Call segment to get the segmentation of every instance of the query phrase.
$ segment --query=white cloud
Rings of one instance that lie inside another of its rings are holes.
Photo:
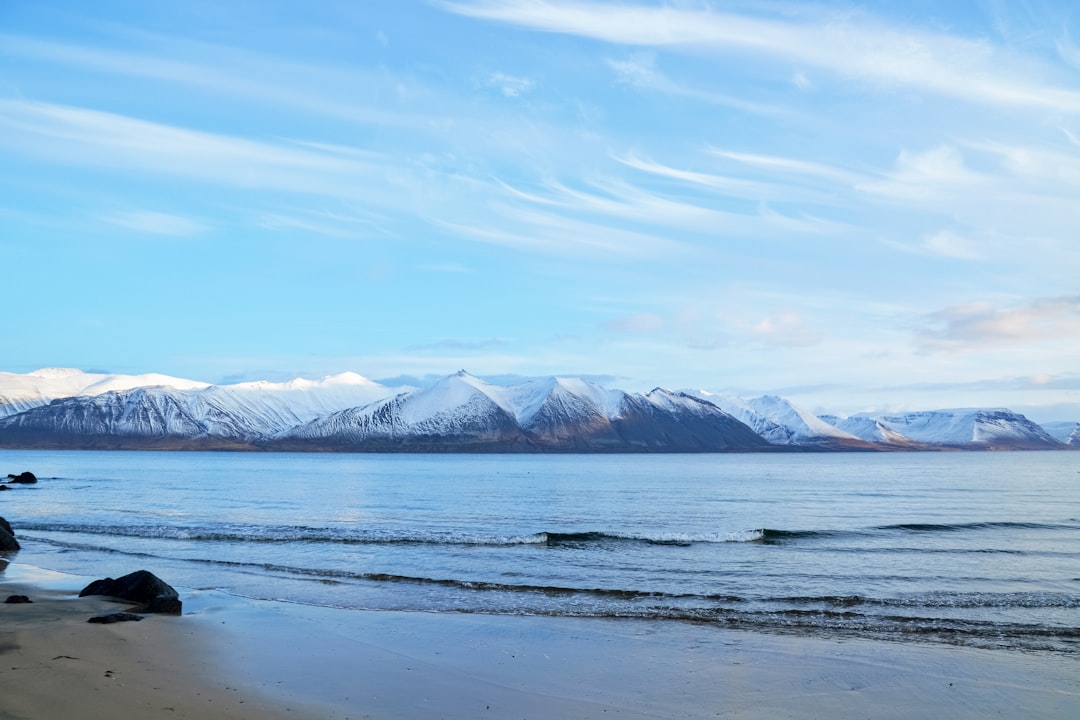
[[[962,153],[954,146],[942,145],[924,152],[901,151],[897,159],[895,169],[880,180],[873,180],[859,184],[858,189],[869,193],[901,199],[916,200],[941,197],[942,193],[973,192],[989,185],[991,178],[966,168]]]
[[[926,317],[927,327],[917,337],[917,344],[923,351],[963,351],[1003,346],[1018,346],[1050,340],[1064,340],[1076,343],[1080,335],[1080,295],[1066,295],[1034,299],[1018,307],[998,309],[986,302],[945,308]]]
[[[1070,40],[1066,38],[1058,41],[1056,45],[1059,57],[1079,72],[1080,70],[1080,48]]]
[[[147,210],[139,210],[113,213],[102,217],[104,221],[117,226],[142,233],[169,236],[193,236],[205,232],[208,228],[205,224],[189,217]]]
[[[690,246],[681,241],[667,237],[662,233],[651,234],[637,230],[625,229],[601,222],[572,218],[563,215],[504,205],[497,203],[488,208],[482,221],[467,219],[460,221],[445,219],[431,220],[439,227],[478,241],[551,255],[615,259],[648,259],[685,257]]]
[[[710,104],[730,107],[751,113],[768,114],[778,114],[782,112],[780,108],[753,102],[740,98],[697,88],[674,81],[657,67],[656,53],[639,53],[625,60],[608,59],[606,64],[614,70],[619,81],[635,88],[691,99]]]
[[[311,219],[277,213],[271,213],[260,216],[256,221],[259,227],[276,232],[299,231],[332,237],[347,237],[350,233],[341,228],[325,223],[318,222]]]
[[[232,100],[243,99],[354,121],[386,126],[422,129],[425,125],[422,118],[390,111],[381,106],[341,100],[340,87],[359,87],[380,88],[394,81],[382,74],[366,72],[353,67],[346,71],[339,68],[284,61],[268,56],[245,53],[234,48],[201,43],[181,43],[172,38],[151,36],[155,43],[200,60],[165,58],[166,51],[155,54],[122,51],[9,35],[0,34],[0,46],[11,56],[64,65],[81,72],[93,72],[161,81],[178,87],[193,88]]]
[[[719,191],[731,195],[755,200],[768,195],[770,186],[765,183],[738,177],[682,169],[638,157],[635,153],[615,158],[618,162],[646,173],[673,179]]]
[[[924,238],[921,247],[930,253],[944,257],[968,260],[979,260],[983,259],[977,244],[967,238],[948,230],[942,230]]]
[[[802,317],[794,313],[783,313],[773,316],[766,317],[749,329],[749,336],[756,341],[770,346],[787,347],[805,347],[819,343],[822,338],[821,334],[807,327]]]
[[[537,2],[533,0],[476,0],[472,2],[443,2],[443,8],[466,16],[510,23],[542,31],[568,33],[615,44],[645,47],[683,47],[691,50],[762,55],[888,86],[906,87],[983,104],[1035,108],[1080,115],[1080,92],[1048,85],[1029,62],[1018,62],[1011,52],[981,40],[890,25],[864,15],[819,13],[804,22],[668,6],[616,5],[575,0]]]
[[[743,165],[763,170],[773,175],[792,175],[818,178],[842,185],[854,185],[865,180],[865,176],[826,164],[779,156],[755,154],[717,148],[710,148],[709,152],[716,157],[734,161]]]
[[[531,79],[524,77],[515,76],[500,72],[494,72],[487,76],[485,84],[491,87],[498,89],[505,97],[512,98],[517,98],[531,91],[535,87],[535,82]]]
[[[60,163],[119,169],[161,175],[178,175],[222,185],[272,189],[337,196],[355,195],[361,187],[366,194],[385,186],[384,166],[329,149],[319,151],[287,143],[268,143],[232,136],[185,129],[100,111],[42,102],[0,99],[0,144],[17,153],[23,153]]]

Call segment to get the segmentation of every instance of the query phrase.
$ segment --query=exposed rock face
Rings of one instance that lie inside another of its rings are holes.
[[[10,483],[19,484],[33,484],[38,482],[36,477],[32,472],[26,471],[17,475],[11,474],[7,475]]]
[[[108,578],[94,581],[80,592],[79,596],[101,595],[139,603],[138,612],[178,615],[182,614],[182,604],[176,590],[149,571],[141,570],[116,579]]]
[[[9,595],[4,602],[6,604],[29,604],[33,602],[30,598],[24,595]]]
[[[21,546],[15,538],[13,529],[6,519],[0,516],[0,552],[7,552],[20,550]]]
[[[0,529],[0,552],[18,551],[21,547],[17,540],[9,533]]]

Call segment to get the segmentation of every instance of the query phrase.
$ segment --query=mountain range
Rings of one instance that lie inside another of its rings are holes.
[[[807,451],[1080,449],[1080,423],[1053,423],[1043,427],[1007,409],[955,409],[893,414],[860,414],[845,418],[815,415],[776,395],[749,399],[697,390],[674,391],[658,388],[643,394],[610,389],[582,379],[553,377],[508,386],[492,384],[462,371],[424,387],[387,387],[350,372],[314,380],[217,385],[160,375],[114,375],[53,368],[22,374],[0,372],[0,448],[254,450],[374,452],[754,452]]]

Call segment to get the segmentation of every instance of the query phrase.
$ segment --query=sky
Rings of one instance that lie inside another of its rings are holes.
[[[744,395],[779,394],[813,411],[837,413],[1007,406],[1039,421],[1080,419],[1080,5],[1071,0],[751,1],[351,0],[119,0],[75,1],[0,0],[0,267],[5,278],[0,326],[0,371],[23,373],[50,366],[119,373],[157,372],[214,383],[324,376],[349,371],[389,383],[416,382],[462,370],[497,381],[536,376],[581,376],[627,390],[698,388]]]

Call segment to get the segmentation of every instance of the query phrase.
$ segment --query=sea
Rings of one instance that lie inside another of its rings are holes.
[[[179,589],[214,590],[252,599],[347,609],[644,619],[766,632],[869,638],[905,643],[944,643],[1014,652],[1080,653],[1080,452],[1024,452],[599,455],[316,454],[75,451],[0,451],[0,476],[30,470],[40,481],[0,493],[0,513],[13,525],[23,549],[7,560],[70,575],[114,576],[146,568]]]

